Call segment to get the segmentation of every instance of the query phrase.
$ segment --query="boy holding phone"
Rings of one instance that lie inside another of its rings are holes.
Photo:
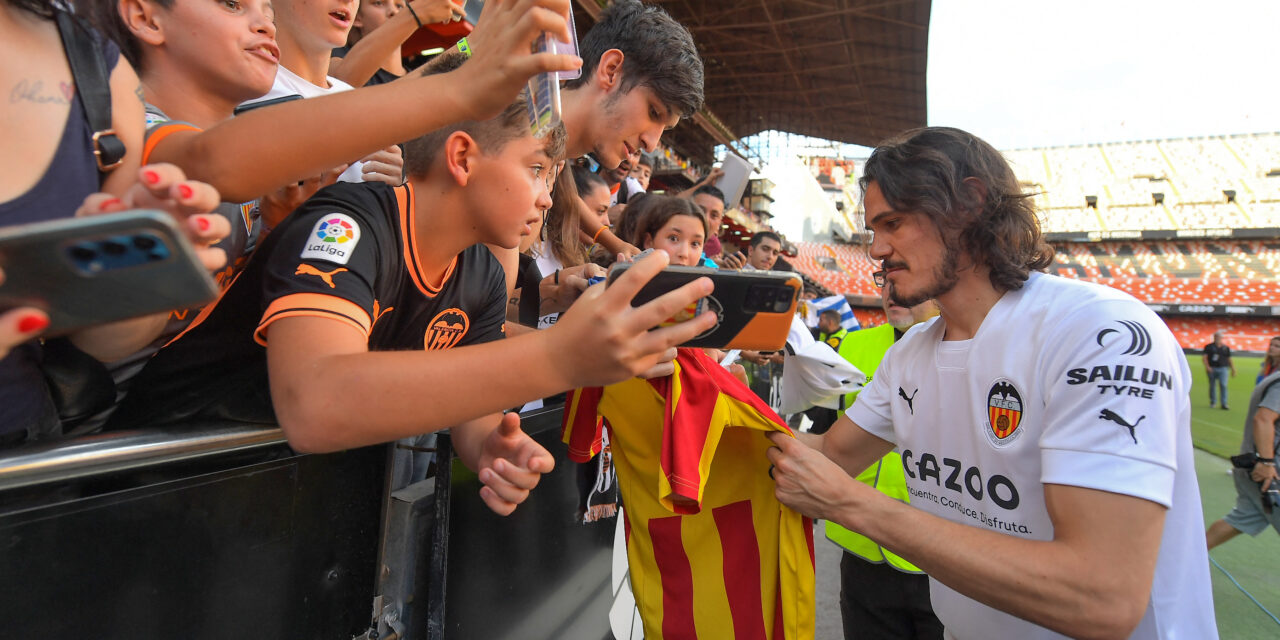
[[[410,142],[409,181],[403,186],[338,184],[321,191],[273,232],[223,299],[147,366],[114,421],[124,426],[206,417],[281,424],[292,446],[303,451],[331,451],[380,443],[450,427],[459,454],[486,485],[480,495],[495,512],[508,514],[553,465],[551,456],[518,428],[518,415],[500,415],[503,409],[579,386],[612,382],[636,375],[654,365],[667,349],[709,328],[712,316],[651,332],[646,330],[710,291],[710,282],[700,280],[637,309],[629,305],[637,289],[667,263],[664,254],[636,264],[634,276],[609,288],[593,287],[552,329],[504,340],[505,284],[501,267],[480,242],[513,249],[550,204],[546,174],[563,151],[562,132],[538,139],[529,134],[524,95],[496,118],[458,123]]]

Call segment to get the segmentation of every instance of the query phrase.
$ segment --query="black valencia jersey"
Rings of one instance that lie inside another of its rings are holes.
[[[298,316],[326,317],[348,324],[367,336],[369,351],[445,349],[501,339],[505,317],[505,278],[502,266],[484,245],[474,245],[456,256],[438,285],[432,285],[420,271],[414,227],[413,189],[408,185],[393,188],[379,183],[338,183],[320,191],[271,232],[245,269],[217,303],[206,308],[190,327],[148,363],[111,423],[116,429],[202,418],[273,424],[265,351],[272,323],[283,318]]]

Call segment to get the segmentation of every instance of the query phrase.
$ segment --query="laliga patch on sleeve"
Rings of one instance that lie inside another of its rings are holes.
[[[318,259],[343,265],[347,264],[359,241],[361,232],[355,220],[346,214],[332,213],[323,216],[318,220],[307,238],[305,247],[300,256],[301,259]]]

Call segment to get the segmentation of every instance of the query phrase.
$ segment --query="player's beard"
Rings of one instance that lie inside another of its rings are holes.
[[[900,286],[894,285],[889,293],[892,302],[900,306],[910,308],[945,294],[952,290],[958,281],[958,253],[952,244],[945,244],[942,259],[933,269],[930,282],[920,290],[912,293],[904,292]]]

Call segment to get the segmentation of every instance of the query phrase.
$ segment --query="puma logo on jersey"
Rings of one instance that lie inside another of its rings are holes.
[[[914,396],[918,394],[919,389],[917,388],[909,397],[905,392],[902,387],[899,387],[898,390],[900,397],[907,401],[908,407],[911,415],[914,415],[913,402]]]
[[[1108,409],[1102,409],[1098,419],[1112,421],[1128,429],[1132,439],[1137,444],[1135,429],[1145,417],[1145,415],[1140,417],[1137,421],[1132,424],[1128,423],[1125,419]]]
[[[348,271],[346,268],[338,268],[328,272],[322,271],[308,264],[303,263],[298,266],[294,275],[313,275],[321,278],[331,289],[336,288],[332,278],[338,273]]]

